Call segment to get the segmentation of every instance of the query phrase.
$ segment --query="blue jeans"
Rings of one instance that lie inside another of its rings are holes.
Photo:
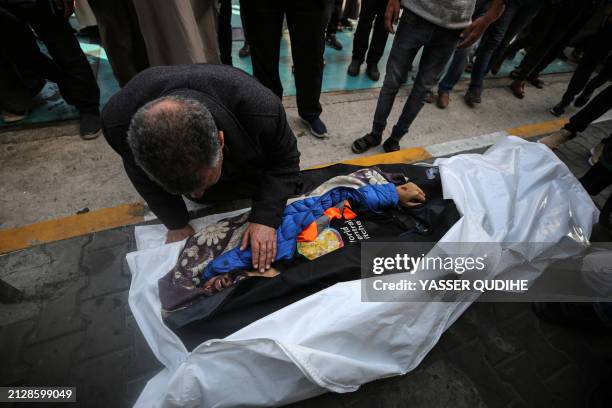
[[[460,49],[456,49],[444,76],[442,80],[438,85],[438,92],[450,92],[461,78],[462,75],[468,63],[468,60],[472,49],[478,46],[475,44],[471,47]],[[474,20],[485,14],[491,0],[477,0],[472,20]]]
[[[394,140],[398,141],[407,133],[410,126],[424,105],[424,100],[435,83],[458,43],[461,30],[452,30],[443,28],[429,22],[409,11],[404,8],[387,63],[384,83],[379,95],[373,122],[372,133],[381,136],[387,124],[387,119],[391,111],[395,97],[419,49],[423,49],[415,82],[397,123],[394,127],[391,136]]]
[[[487,29],[478,47],[471,75],[470,90],[479,91],[482,87],[484,78],[490,69],[494,53],[500,48],[505,49],[513,37],[524,28],[533,18],[543,3],[541,0],[508,0],[504,13],[498,20]]]
[[[468,59],[471,47],[468,48],[456,49],[454,53],[449,66],[444,77],[438,85],[438,92],[450,92],[461,78],[468,62]]]

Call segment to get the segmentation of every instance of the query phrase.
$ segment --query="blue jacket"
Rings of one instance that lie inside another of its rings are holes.
[[[297,237],[306,227],[323,215],[324,211],[348,199],[354,209],[365,208],[378,212],[387,208],[397,206],[399,200],[395,185],[389,183],[380,185],[368,185],[357,189],[345,187],[337,187],[320,196],[306,198],[292,203],[286,207],[281,224],[277,231],[277,251],[275,260],[288,259],[293,257],[296,249]],[[252,269],[252,253],[250,247],[243,251],[236,247],[224,253],[209,263],[203,271],[203,278],[206,280],[216,275],[239,269]]]

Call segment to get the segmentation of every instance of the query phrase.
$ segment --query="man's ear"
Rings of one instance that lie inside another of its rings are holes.
[[[218,138],[220,146],[220,149],[223,149],[224,145],[224,135],[223,131],[219,130],[218,134]]]

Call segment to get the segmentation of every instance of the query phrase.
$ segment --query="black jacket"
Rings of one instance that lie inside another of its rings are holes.
[[[135,162],[126,140],[130,120],[137,110],[151,100],[168,95],[183,95],[199,100],[209,109],[219,130],[224,132],[225,145],[221,180],[205,193],[205,198],[212,197],[231,199],[246,195],[253,199],[250,221],[276,228],[280,223],[287,198],[295,193],[299,172],[299,154],[295,137],[287,122],[284,109],[278,97],[252,77],[240,70],[224,65],[194,64],[156,67],[145,70],[135,77],[121,90],[111,98],[102,113],[102,126],[104,134],[111,147],[121,155],[129,178],[155,215],[170,229],[183,228],[188,222],[188,212],[181,196],[170,194],[149,178]]]

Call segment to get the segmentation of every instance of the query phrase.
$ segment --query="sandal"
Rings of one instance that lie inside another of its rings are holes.
[[[514,81],[510,86],[510,88],[514,96],[520,99],[523,99],[525,95],[525,82],[523,81]]]
[[[382,139],[382,135],[376,135],[372,133],[369,133],[364,136],[355,140],[352,145],[351,148],[352,151],[357,154],[363,153],[373,147],[380,145]]]

